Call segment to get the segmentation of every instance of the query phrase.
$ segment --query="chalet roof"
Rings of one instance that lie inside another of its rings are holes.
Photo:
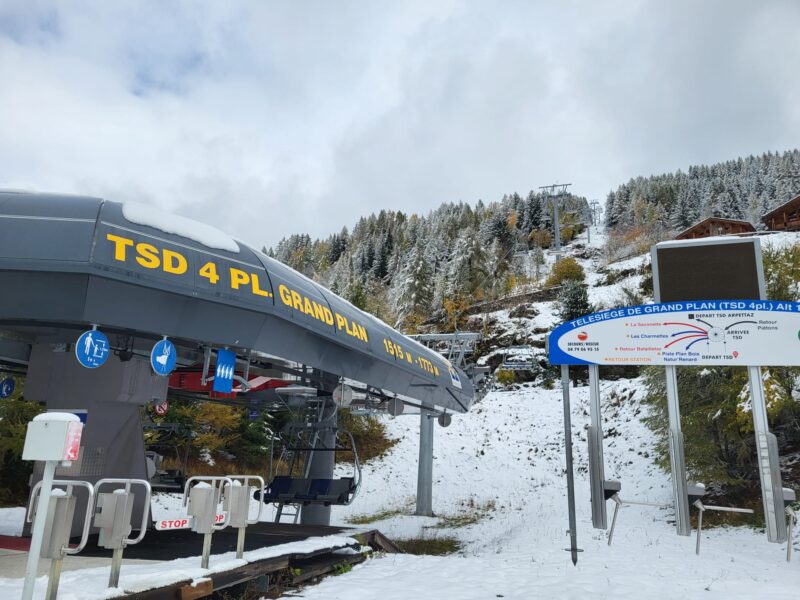
[[[725,218],[712,216],[692,225],[678,234],[674,239],[680,239],[690,233],[694,230],[700,228],[704,225],[712,223],[724,223],[740,225],[749,231],[755,231],[755,227],[749,221]]]
[[[785,212],[794,208],[800,207],[800,193],[785,203],[777,207],[765,214],[761,217],[762,222],[767,223],[771,218],[779,215]]]

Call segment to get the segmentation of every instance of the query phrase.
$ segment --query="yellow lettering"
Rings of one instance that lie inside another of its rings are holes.
[[[136,246],[136,251],[140,255],[136,257],[136,261],[145,268],[154,269],[159,267],[161,263],[158,254],[158,249],[152,245],[147,243],[138,243]]]
[[[323,306],[323,310],[325,317],[325,322],[328,326],[333,325],[334,321],[333,313],[331,311],[327,306]]]
[[[280,283],[279,288],[279,295],[284,304],[291,307],[292,305],[292,300],[290,292],[286,286]]]
[[[336,314],[336,318],[337,328],[340,330],[344,327],[346,326],[346,319],[341,315],[337,313]]]
[[[211,284],[216,284],[219,279],[217,272],[216,266],[214,262],[208,262],[199,270],[199,274],[209,280]]]
[[[239,289],[240,285],[247,284],[250,282],[250,278],[249,274],[241,270],[231,267],[230,269],[231,285],[232,289]]]
[[[179,253],[168,249],[163,249],[163,268],[165,272],[167,272],[180,275],[186,273],[188,266],[187,261],[185,257]]]
[[[302,298],[300,294],[292,289],[291,293],[293,308],[302,312],[303,308]]]
[[[253,294],[266,297],[270,297],[271,294],[269,292],[260,289],[258,275],[254,273],[252,276],[252,290]]]
[[[358,324],[357,326],[359,334],[360,339],[364,341],[364,342],[368,342],[368,338],[366,330],[362,325]]]
[[[303,297],[304,303],[303,312],[308,315],[313,317],[314,315],[314,310],[312,306],[311,302],[308,297]]]
[[[126,246],[133,246],[133,240],[124,238],[110,233],[106,235],[107,239],[115,244],[114,254],[114,258],[119,261],[125,261],[126,257]]]
[[[313,303],[314,312],[314,316],[316,319],[325,322],[325,314],[323,308],[324,307],[315,301]]]

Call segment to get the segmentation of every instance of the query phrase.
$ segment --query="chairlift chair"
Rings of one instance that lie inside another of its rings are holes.
[[[349,447],[335,444],[333,448],[325,448],[310,446],[286,446],[283,450],[293,453],[288,475],[275,476],[263,490],[257,490],[254,495],[255,499],[268,503],[275,503],[278,507],[278,520],[285,504],[304,506],[315,504],[327,506],[336,505],[348,505],[353,502],[360,488],[362,477],[361,466],[355,442],[351,432],[339,428],[337,433],[345,436],[350,443]],[[341,452],[353,452],[353,475],[348,477],[334,478],[313,478],[293,476],[296,455],[301,452],[306,453],[306,465],[312,452]]]

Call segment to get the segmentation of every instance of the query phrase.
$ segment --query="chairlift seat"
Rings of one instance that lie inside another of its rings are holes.
[[[254,498],[266,502],[277,500],[279,495],[288,493],[292,483],[292,478],[287,476],[276,476],[264,490],[257,490],[254,494]]]
[[[330,486],[326,494],[321,494],[317,496],[317,501],[324,503],[325,505],[338,504],[344,504],[348,502],[350,494],[354,491],[354,478],[348,477],[344,478],[330,480]]]
[[[290,502],[294,501],[303,496],[307,496],[311,485],[311,480],[306,478],[291,478],[289,489],[284,493],[279,493],[277,497],[279,501]]]
[[[295,499],[304,501],[307,503],[316,500],[319,495],[328,493],[331,481],[330,479],[312,479],[306,493],[298,493],[295,497]]]

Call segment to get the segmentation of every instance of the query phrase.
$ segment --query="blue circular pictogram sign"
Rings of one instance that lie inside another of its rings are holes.
[[[6,398],[10,397],[13,393],[15,388],[15,383],[12,377],[6,377],[0,381],[0,398]]]
[[[176,349],[173,343],[166,339],[162,339],[153,346],[150,357],[150,361],[152,369],[157,375],[164,376],[169,375],[174,369],[176,364],[177,354]]]
[[[78,339],[75,346],[75,352],[77,360],[83,367],[93,369],[101,366],[107,359],[110,353],[110,345],[106,336],[101,332],[97,330],[91,330],[83,333]]]

